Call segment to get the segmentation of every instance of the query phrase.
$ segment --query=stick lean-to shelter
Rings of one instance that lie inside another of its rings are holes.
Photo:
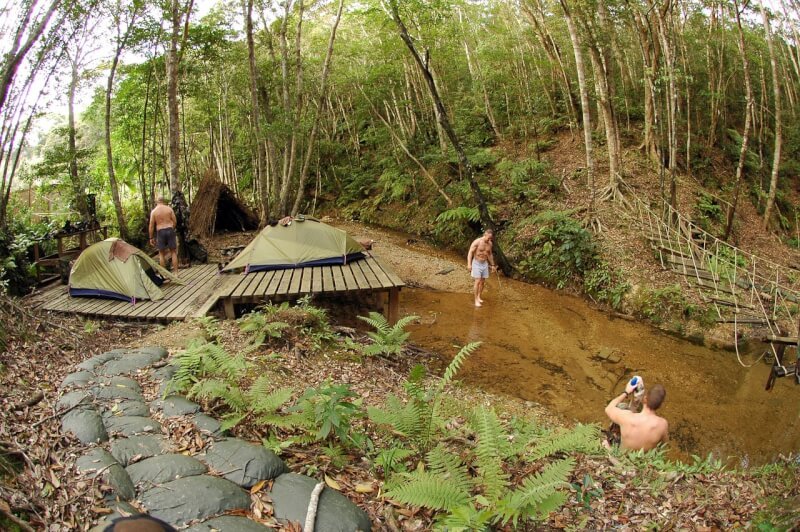
[[[244,270],[246,274],[252,272],[343,264],[364,258],[364,247],[344,231],[328,225],[314,218],[300,216],[286,225],[279,224],[265,227],[222,271]]]
[[[257,229],[259,224],[259,217],[245,203],[241,201],[229,187],[211,175],[207,175],[201,182],[190,208],[191,215],[189,225],[190,233],[196,237],[208,237],[219,231],[244,231]]]
[[[162,267],[141,250],[117,238],[108,238],[89,247],[82,252],[71,269],[69,283],[69,295],[73,297],[93,297],[117,299],[134,303],[138,300],[159,300],[163,298],[163,293],[159,287],[166,279],[176,283],[182,283],[179,279]]]

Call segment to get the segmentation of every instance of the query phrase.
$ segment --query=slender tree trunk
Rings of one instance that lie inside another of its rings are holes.
[[[589,225],[594,227],[596,222],[595,216],[595,200],[594,165],[592,131],[590,105],[582,50],[576,26],[566,0],[559,0],[564,13],[575,59],[582,111],[582,123],[584,134],[585,152],[587,171],[587,181],[589,189],[588,214]]]
[[[302,166],[295,200],[291,211],[292,215],[297,215],[299,211],[304,192],[306,182],[319,128],[320,121],[327,95],[327,83],[337,30],[341,17],[345,0],[340,0],[335,20],[331,30],[326,55],[324,62],[321,76],[319,97],[311,132],[307,142],[305,158]]]
[[[263,139],[260,110],[258,69],[256,63],[252,18],[253,0],[246,0],[244,4],[245,26],[248,54],[248,59],[253,129],[255,140],[254,144],[256,164],[255,166],[256,180],[260,189],[259,193],[260,207],[260,226],[265,226],[269,218],[270,204],[269,198],[270,192],[265,166],[266,162],[266,156]]]
[[[775,201],[780,164],[782,143],[782,118],[781,114],[782,106],[780,82],[776,54],[768,16],[764,6],[763,0],[759,2],[763,25],[767,41],[771,68],[773,87],[774,108],[775,124],[774,128],[775,136],[770,184],[762,225],[764,231],[768,228]]]
[[[406,27],[399,15],[398,0],[388,0],[392,17],[398,29],[401,38],[409,50],[425,80],[432,98],[438,111],[437,115],[441,125],[458,156],[461,165],[464,170],[477,205],[481,221],[487,229],[492,229],[497,235],[498,229],[490,213],[482,191],[475,175],[474,169],[465,152],[462,145],[451,124],[442,101],[440,97],[432,74],[426,61],[422,60]],[[496,239],[494,249],[497,263],[506,275],[510,275],[512,268]],[[430,55],[426,53],[426,58]]]
[[[750,75],[749,61],[747,57],[743,29],[742,31],[741,17],[738,0],[733,0],[733,10],[737,26],[738,38],[738,48],[742,64],[746,93],[746,112],[745,121],[736,173],[733,201],[728,210],[726,223],[726,227],[723,239],[727,241],[732,232],[735,214],[738,204],[743,176],[744,167],[748,150],[748,145],[754,105],[754,99]]]
[[[73,58],[71,69],[71,76],[68,91],[68,141],[69,163],[69,174],[72,187],[75,206],[83,219],[88,221],[90,217],[88,207],[85,188],[81,177],[79,174],[77,155],[75,113],[75,98],[79,79],[78,64],[78,58]]]

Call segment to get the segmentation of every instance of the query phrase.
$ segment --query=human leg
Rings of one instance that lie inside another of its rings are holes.
[[[479,297],[482,289],[482,278],[475,278],[474,281],[473,293],[474,297],[474,304],[477,308],[483,306]]]
[[[158,252],[159,254],[159,262],[161,266],[161,267],[166,268],[166,250],[162,250],[160,248]]]
[[[178,261],[177,248],[173,248],[172,250],[171,248],[172,266],[173,272],[176,276],[178,273]]]

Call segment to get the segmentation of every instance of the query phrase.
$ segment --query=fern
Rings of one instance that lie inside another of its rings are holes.
[[[234,381],[239,379],[247,369],[247,363],[242,355],[230,355],[219,345],[198,340],[193,340],[186,349],[179,353],[175,359],[177,369],[173,377],[169,381],[165,391],[165,395],[174,392],[184,392],[200,380],[207,377],[218,378],[228,381]]]
[[[205,379],[195,383],[186,395],[190,398],[196,398],[211,401],[217,400],[221,401],[225,404],[233,411],[239,413],[247,409],[247,402],[243,393],[238,387],[222,380],[216,379]]]
[[[442,387],[451,382],[467,358],[473,354],[480,346],[483,342],[473,342],[464,346],[460,350],[445,370],[441,383]]]
[[[516,525],[519,519],[523,517],[531,517],[542,518],[566,501],[566,495],[557,491],[559,488],[568,487],[567,479],[575,465],[574,459],[567,458],[550,464],[540,473],[526,477],[521,487],[508,493],[503,499],[498,502],[498,514],[502,523],[507,524],[510,520]]]
[[[536,445],[529,454],[529,459],[535,460],[559,453],[579,451],[590,452],[597,450],[599,447],[600,438],[598,426],[593,424],[586,425],[579,424],[572,430],[563,429],[552,432],[539,438],[535,438],[531,441]]]
[[[407,479],[406,483],[386,492],[387,496],[396,501],[416,507],[424,507],[436,510],[451,510],[468,504],[471,498],[470,492],[453,479],[432,472],[420,471],[416,471],[406,474]]]
[[[510,455],[510,447],[506,433],[494,411],[483,407],[475,408],[470,418],[470,426],[475,431],[477,443],[475,448],[476,464],[479,479],[483,486],[483,493],[490,499],[500,499],[510,476],[503,470],[503,460]]]
[[[364,347],[362,351],[366,355],[370,356],[381,355],[390,355],[399,354],[402,350],[404,344],[410,334],[403,329],[419,316],[406,316],[398,320],[394,325],[390,325],[385,317],[379,313],[371,311],[367,317],[361,316],[357,317],[374,328],[376,332],[370,332],[366,334],[373,340],[372,344]]]
[[[437,216],[436,221],[442,223],[457,221],[464,221],[476,223],[480,221],[480,215],[478,209],[475,207],[460,206],[455,208],[444,211]]]

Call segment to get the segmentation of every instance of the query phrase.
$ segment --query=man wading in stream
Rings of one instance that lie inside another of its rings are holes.
[[[605,414],[614,422],[620,426],[621,440],[620,444],[622,448],[632,450],[649,450],[655,448],[659,443],[668,441],[668,422],[656,414],[656,410],[661,406],[666,393],[664,387],[660,384],[656,384],[645,393],[641,413],[636,413],[616,407],[617,405],[630,396],[636,388],[629,381],[624,392],[610,402],[605,409]]]
[[[485,281],[489,276],[490,267],[493,272],[497,271],[492,251],[493,247],[493,230],[487,229],[481,237],[474,240],[469,249],[467,260],[467,268],[474,279],[474,303],[475,307],[481,307],[483,303],[481,296],[485,285]]]

